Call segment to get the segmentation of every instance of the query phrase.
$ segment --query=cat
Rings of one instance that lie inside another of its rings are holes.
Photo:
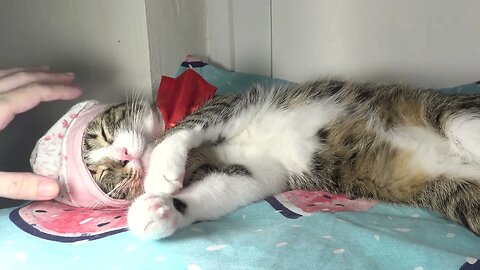
[[[142,183],[145,190],[125,187],[116,197],[134,199],[128,211],[129,229],[141,238],[158,239],[170,236],[177,230],[197,221],[216,219],[240,207],[278,193],[293,189],[315,190],[346,194],[354,199],[363,198],[422,207],[453,220],[480,236],[480,95],[449,95],[401,84],[380,84],[334,79],[323,79],[296,86],[275,87],[271,90],[256,85],[243,94],[216,96],[171,129],[156,128],[157,132],[131,132],[125,123],[152,113],[138,113],[142,106],[119,105],[104,112],[99,118],[111,120],[92,121],[91,126],[98,126],[94,138],[100,140],[97,146],[92,147],[92,127],[85,134],[85,145],[98,150],[106,146],[119,145],[119,151],[135,152],[146,167],[135,181]],[[107,182],[99,171],[110,170],[109,174],[128,165],[128,161],[97,157],[96,166],[86,161],[98,183]],[[120,177],[103,190],[111,193],[124,180]],[[150,126],[162,126],[158,117],[150,117]],[[116,144],[130,133],[129,145]],[[131,113],[118,113],[121,109]],[[87,161],[89,149],[85,148]]]

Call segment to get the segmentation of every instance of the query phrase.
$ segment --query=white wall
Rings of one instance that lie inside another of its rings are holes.
[[[270,0],[205,0],[207,23],[207,48],[208,60],[223,67],[228,70],[248,72],[271,76],[271,35]]]
[[[147,21],[148,29],[150,64],[150,71],[152,82],[152,91],[156,93],[159,83],[161,75],[173,76],[179,65],[186,55],[191,54],[201,57],[206,57],[206,25],[205,6],[204,1],[178,0],[146,0]]]
[[[299,81],[326,74],[333,75],[340,74],[354,78],[382,81],[387,80],[400,80],[435,87],[449,86],[478,80],[480,76],[480,1],[470,0],[449,1],[429,0],[418,1],[414,0],[370,0],[358,1],[354,0],[332,1],[306,0],[301,1],[276,0],[272,2],[273,30],[273,75]]]
[[[325,75],[342,75],[348,78],[381,81],[403,81],[430,87],[450,86],[478,80],[480,75],[480,1],[472,0],[445,1],[431,0],[418,1],[414,0],[345,0],[339,1],[317,0],[304,0],[300,1],[286,0],[257,1],[249,0],[206,0],[207,6],[208,44],[209,58],[234,70],[265,74],[299,82]],[[225,40],[230,40],[234,46],[221,46]],[[221,5],[209,8],[209,2],[213,5],[222,1]],[[224,23],[216,27],[210,27],[220,21]]]
[[[150,87],[148,44],[145,14],[145,6],[143,1],[115,0],[84,0],[80,1],[70,0],[46,0],[40,1],[18,0],[5,0],[0,2],[0,67],[48,64],[54,69],[72,71],[77,74],[79,82],[85,90],[85,97],[90,98],[94,97],[102,100],[111,101],[119,100],[126,93],[127,89],[133,88],[149,92]]]

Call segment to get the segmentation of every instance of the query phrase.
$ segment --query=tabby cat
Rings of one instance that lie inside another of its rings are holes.
[[[178,229],[199,220],[215,219],[247,204],[290,189],[318,190],[346,194],[353,198],[364,198],[423,207],[442,215],[480,234],[480,96],[466,95],[449,95],[399,84],[374,84],[331,79],[326,79],[300,85],[267,89],[257,86],[242,94],[215,97],[172,129],[164,133],[161,118],[153,116],[149,106],[127,103],[111,107],[91,122],[84,136],[84,150],[85,162],[100,187],[114,198],[134,199],[128,214],[129,226],[132,232],[142,237],[157,239],[169,236]],[[115,159],[109,151],[120,153]]]

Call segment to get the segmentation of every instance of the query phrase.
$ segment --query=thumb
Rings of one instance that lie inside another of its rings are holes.
[[[17,172],[0,172],[0,197],[4,197],[13,199],[32,200],[47,200],[55,198],[59,192],[59,188],[58,184],[55,180],[31,173]]]

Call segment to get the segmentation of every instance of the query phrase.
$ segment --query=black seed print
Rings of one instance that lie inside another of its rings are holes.
[[[47,211],[45,210],[35,210],[36,213],[47,213]]]
[[[122,217],[121,216],[118,216],[114,217],[114,219],[118,219]]]
[[[331,196],[327,195],[322,195],[326,198],[331,199]]]
[[[65,209],[62,211],[73,211],[75,209]]]
[[[340,206],[344,207],[344,205],[339,203],[336,203],[333,205]]]
[[[310,204],[307,206],[311,207],[315,207],[317,205],[313,204]]]
[[[98,224],[97,223],[97,227],[102,227],[109,224],[111,222],[106,222]]]

